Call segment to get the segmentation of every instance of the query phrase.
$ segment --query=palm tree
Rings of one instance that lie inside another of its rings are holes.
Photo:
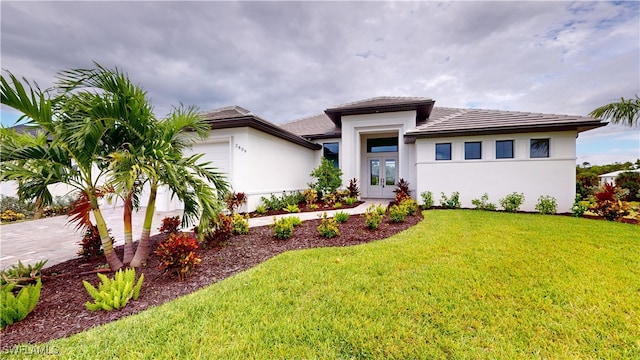
[[[599,107],[592,111],[589,115],[595,118],[599,118],[612,121],[612,123],[626,125],[631,127],[636,126],[640,126],[640,98],[636,95],[635,99],[625,99],[621,97],[620,101],[612,103]]]

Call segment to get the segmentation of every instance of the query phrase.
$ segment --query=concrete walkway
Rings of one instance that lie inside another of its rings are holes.
[[[82,232],[76,231],[72,225],[67,224],[68,218],[64,216],[55,217],[17,223],[5,224],[0,226],[0,268],[4,269],[20,261],[26,264],[33,264],[42,260],[48,259],[46,267],[75,258],[80,247],[78,243],[82,237]],[[109,209],[102,209],[107,225],[111,230],[111,234],[115,239],[114,246],[122,245],[124,241],[122,215],[122,208],[111,208]],[[359,214],[364,213],[366,208],[372,204],[387,204],[389,199],[365,199],[364,203],[357,207],[349,209],[326,210],[328,216],[332,217],[335,212],[344,211],[350,214]],[[139,240],[146,208],[141,208],[132,215],[134,241]],[[181,210],[167,212],[156,212],[152,224],[152,235],[157,234],[163,218],[169,216],[183,215]],[[277,215],[276,218],[295,215],[302,220],[308,220],[317,219],[324,211]],[[250,227],[269,225],[273,223],[273,216],[262,217],[249,219]]]

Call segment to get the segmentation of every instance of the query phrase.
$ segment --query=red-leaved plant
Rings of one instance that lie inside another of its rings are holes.
[[[160,267],[165,269],[165,271],[172,272],[178,276],[179,281],[183,280],[194,271],[195,267],[201,263],[201,258],[196,251],[199,247],[196,239],[185,233],[177,232],[179,233],[170,233],[168,237],[162,242],[158,246],[155,252],[160,258]]]
[[[177,233],[179,228],[181,224],[181,221],[179,216],[176,216],[172,217],[166,217],[162,219],[162,224],[160,228],[159,229],[160,232],[168,234],[169,233]]]
[[[594,194],[595,202],[591,205],[590,210],[610,221],[615,221],[629,214],[629,207],[627,202],[621,200],[622,193],[617,188],[617,187],[606,182],[600,189],[601,190]]]
[[[214,245],[219,244],[227,240],[232,236],[234,227],[233,218],[224,214],[220,214],[217,220],[215,221],[212,220],[210,224],[211,228],[206,231],[204,235],[204,240],[207,247]]]

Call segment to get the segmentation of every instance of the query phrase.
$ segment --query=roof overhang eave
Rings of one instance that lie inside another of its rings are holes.
[[[608,123],[588,121],[582,122],[555,124],[546,124],[522,126],[509,126],[489,128],[471,129],[458,129],[435,131],[411,131],[406,133],[404,137],[410,139],[415,138],[427,138],[450,137],[484,135],[504,134],[515,133],[540,132],[563,131],[575,130],[579,133],[608,125]]]

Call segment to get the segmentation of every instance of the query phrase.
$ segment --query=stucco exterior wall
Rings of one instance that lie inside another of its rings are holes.
[[[432,191],[437,206],[441,191],[450,196],[453,191],[459,191],[462,207],[473,207],[471,200],[479,198],[486,192],[489,196],[489,201],[499,206],[499,200],[509,193],[516,192],[524,193],[525,201],[520,210],[534,211],[539,195],[549,195],[556,198],[559,212],[569,212],[575,197],[575,165],[576,161],[575,140],[577,135],[575,131],[556,132],[444,138],[430,139],[417,139],[416,145],[417,195],[425,191]],[[530,158],[529,154],[530,142],[533,139],[550,138],[550,158]],[[496,140],[514,140],[514,159],[495,159],[495,144]],[[464,160],[464,143],[469,141],[482,141],[482,160]],[[435,143],[452,143],[452,160],[435,160]]]

